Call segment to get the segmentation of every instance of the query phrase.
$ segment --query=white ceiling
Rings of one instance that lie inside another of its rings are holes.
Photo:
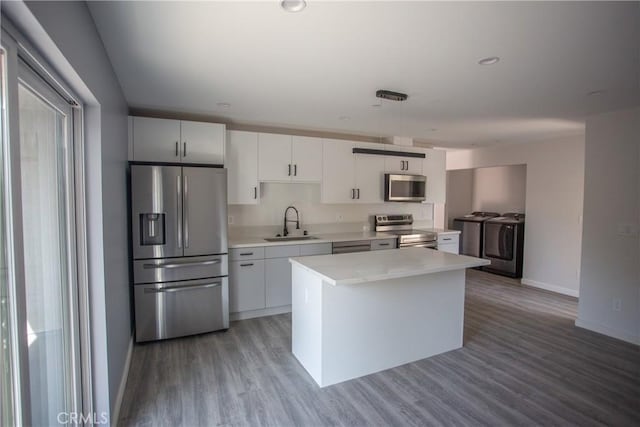
[[[437,146],[462,147],[533,141],[583,132],[586,115],[640,105],[640,2],[323,2],[310,0],[302,13],[283,12],[278,1],[246,2],[88,2],[90,9],[130,107],[209,115],[235,122],[381,136],[410,136]],[[383,88],[408,93],[409,99],[403,103],[379,102],[374,91]],[[493,66],[478,66],[478,59],[498,55],[502,60]],[[219,103],[231,103],[231,108],[220,107]],[[595,90],[605,91],[588,97]]]

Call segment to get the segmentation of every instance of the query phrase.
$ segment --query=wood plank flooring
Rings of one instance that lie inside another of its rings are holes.
[[[233,322],[229,331],[135,346],[119,426],[215,426],[219,425],[314,426],[409,426],[442,425],[498,426],[561,425],[591,426],[600,425],[640,426],[640,347],[574,327],[577,308],[577,299],[518,285],[516,281],[468,269],[465,308],[464,348],[322,389],[311,379],[290,352],[290,314]]]

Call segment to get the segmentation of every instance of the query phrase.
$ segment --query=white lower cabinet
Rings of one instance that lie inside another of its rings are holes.
[[[265,260],[265,274],[266,304],[267,307],[277,307],[291,304],[291,266],[288,258],[277,258]]]
[[[229,268],[229,312],[238,312],[256,310],[265,308],[265,260],[242,260],[240,261],[231,261]]]
[[[229,313],[236,313],[277,308],[291,305],[291,267],[289,257],[331,254],[331,243],[318,243],[316,244],[294,245],[285,245],[234,249],[230,250],[229,293]]]
[[[459,234],[439,234],[438,237],[437,250],[457,254],[459,254]]]

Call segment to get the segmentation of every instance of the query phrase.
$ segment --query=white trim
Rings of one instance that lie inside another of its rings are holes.
[[[601,334],[621,340],[628,342],[633,344],[640,345],[640,335],[631,334],[625,331],[620,331],[599,323],[577,319],[575,322],[575,326],[585,329]]]
[[[127,382],[128,378],[134,343],[134,338],[133,334],[130,338],[127,354],[124,366],[123,371],[118,390],[115,403],[112,410],[110,420],[111,421],[110,426],[117,427],[119,417]]]
[[[521,284],[545,290],[561,294],[578,298],[579,296],[579,291],[577,290],[561,286],[546,283],[524,278],[521,279]]]
[[[242,320],[260,317],[281,314],[291,312],[291,305],[262,309],[232,313],[230,315],[230,321]]]

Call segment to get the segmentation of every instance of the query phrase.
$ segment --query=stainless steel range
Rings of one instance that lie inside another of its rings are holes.
[[[377,214],[374,218],[375,231],[388,233],[396,235],[398,238],[397,246],[401,248],[404,247],[419,247],[437,249],[437,233],[430,231],[422,230],[413,228],[413,218],[412,214]]]

